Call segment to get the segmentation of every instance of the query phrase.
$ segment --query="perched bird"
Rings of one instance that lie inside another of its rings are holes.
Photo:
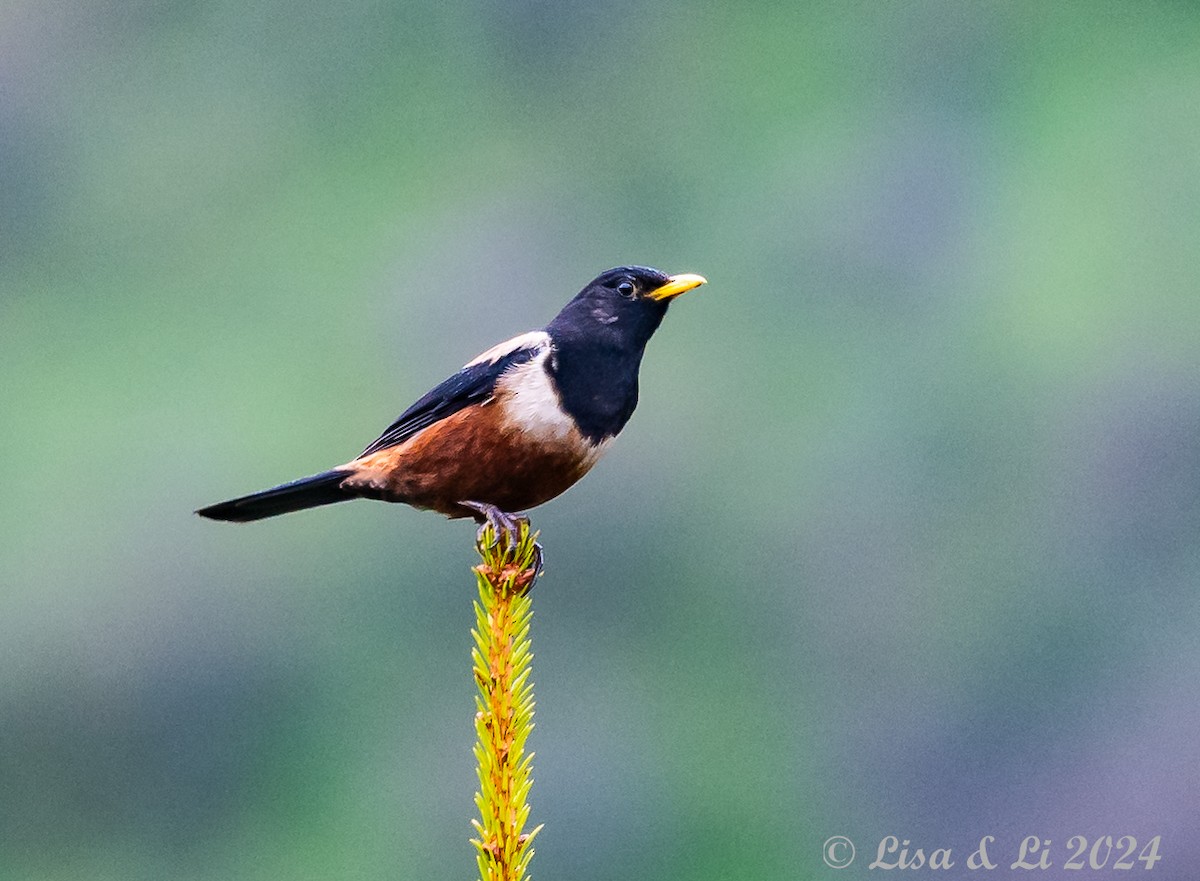
[[[639,369],[645,347],[675,297],[707,281],[694,273],[669,276],[653,268],[626,265],[604,272],[582,289],[544,329],[528,332],[488,349],[414,403],[356,458],[331,470],[196,511],[213,520],[245,522],[362,497],[431,509],[452,518],[467,517],[492,524],[497,536],[504,530],[515,536],[515,512],[537,506],[561,494],[588,472],[629,419],[637,403]]]

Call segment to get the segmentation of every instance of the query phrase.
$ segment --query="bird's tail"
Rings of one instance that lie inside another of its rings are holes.
[[[341,489],[339,484],[351,474],[343,470],[330,470],[259,492],[206,507],[194,512],[202,516],[214,520],[238,522],[248,522],[308,508],[336,503],[354,498],[352,494]]]

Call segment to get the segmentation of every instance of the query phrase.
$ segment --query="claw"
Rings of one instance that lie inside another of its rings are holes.
[[[492,547],[503,538],[505,551],[510,551],[516,548],[522,522],[528,525],[528,518],[518,515],[505,512],[490,503],[468,501],[458,503],[477,512],[476,519],[481,522],[477,534],[477,540],[482,543],[487,527],[491,525],[493,532]]]

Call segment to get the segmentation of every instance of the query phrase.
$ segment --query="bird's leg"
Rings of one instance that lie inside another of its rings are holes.
[[[480,524],[477,534],[477,541],[482,542],[487,528],[490,524],[493,531],[493,545],[501,541],[503,535],[504,549],[510,551],[516,548],[522,523],[528,528],[529,518],[523,515],[508,513],[489,503],[470,501],[459,501],[460,505],[476,512],[475,518]],[[544,554],[540,543],[534,542],[535,553],[534,566],[535,577],[543,571]]]

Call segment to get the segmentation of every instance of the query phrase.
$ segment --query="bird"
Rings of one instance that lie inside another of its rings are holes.
[[[581,289],[548,324],[487,349],[412,404],[355,458],[332,469],[200,509],[194,513],[216,521],[247,522],[359,498],[381,500],[438,512],[452,519],[470,517],[480,523],[479,536],[490,525],[494,536],[516,536],[521,512],[542,504],[565,492],[590,470],[629,421],[638,401],[638,375],[645,348],[675,298],[707,282],[703,276],[689,273],[670,275],[650,267],[630,265],[606,270]]]

